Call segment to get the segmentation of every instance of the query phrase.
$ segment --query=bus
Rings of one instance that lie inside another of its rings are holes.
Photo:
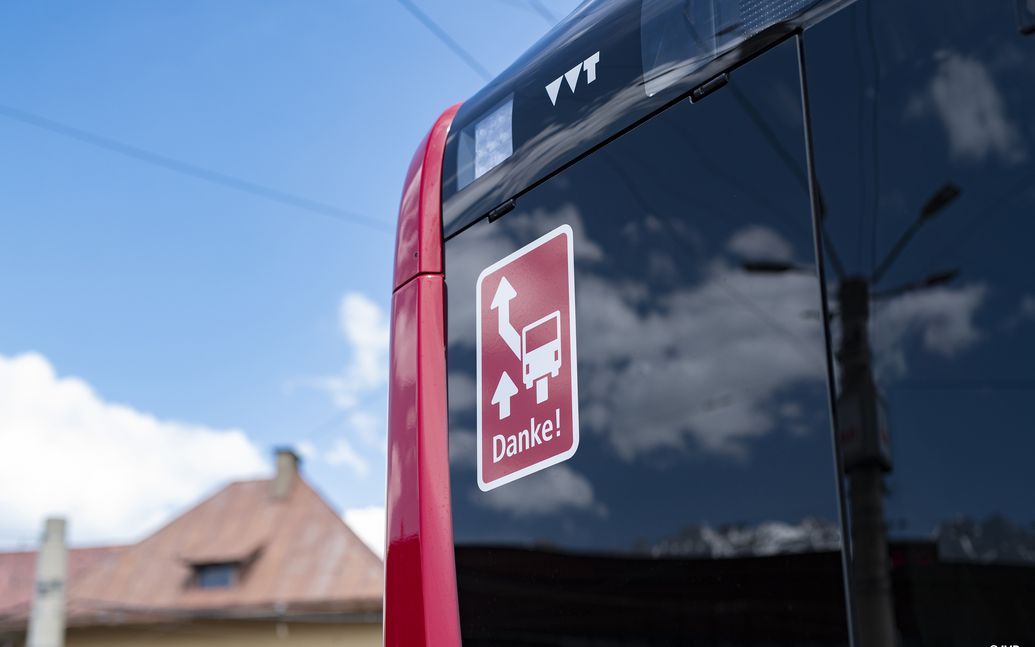
[[[563,645],[884,646],[1033,644],[1035,637],[1035,274],[1025,267],[1035,233],[1035,7],[1031,0],[592,0],[584,3],[476,95],[443,112],[415,153],[405,179],[398,220],[392,301],[388,450],[385,645],[396,646]]]

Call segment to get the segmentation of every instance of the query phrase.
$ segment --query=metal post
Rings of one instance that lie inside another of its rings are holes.
[[[889,647],[896,643],[884,505],[884,473],[892,469],[881,402],[875,386],[868,334],[870,287],[866,279],[855,277],[846,279],[841,283],[838,294],[842,328],[841,342],[837,357],[841,370],[842,386],[838,412],[844,467],[849,486],[849,507],[852,538],[852,567],[855,590],[857,647]]]
[[[67,574],[67,549],[65,541],[66,521],[62,518],[51,518],[46,520],[43,540],[37,555],[35,589],[28,630],[27,647],[63,647],[65,634],[65,589]]]

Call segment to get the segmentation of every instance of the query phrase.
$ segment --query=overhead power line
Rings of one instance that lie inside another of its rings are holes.
[[[551,26],[555,25],[558,21],[557,17],[539,0],[502,0],[513,6],[517,6],[535,13],[541,17]]]
[[[892,383],[883,387],[891,390],[971,390],[1000,391],[1035,390],[1035,379],[1025,378],[1002,378],[995,377],[986,379],[982,378],[955,380],[909,380],[899,383]]]
[[[461,46],[441,27],[431,18],[420,10],[411,0],[397,0],[404,8],[416,18],[437,38],[450,49],[471,69],[488,82],[493,76],[479,63],[477,59]]]
[[[254,182],[209,169],[128,144],[16,108],[0,104],[0,116],[56,134],[142,162],[170,171],[267,199],[282,204],[380,231],[392,231],[388,223],[314,200],[279,190]]]
[[[558,22],[558,18],[539,0],[528,0],[528,3],[532,8],[536,12],[546,20],[552,24],[556,24]]]

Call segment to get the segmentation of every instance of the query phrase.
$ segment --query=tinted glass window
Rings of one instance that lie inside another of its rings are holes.
[[[1032,469],[1035,417],[1035,274],[1028,265],[1035,226],[1035,39],[1021,34],[1024,2],[909,2],[870,0],[857,4],[806,33],[807,64],[819,180],[830,243],[827,248],[834,343],[840,349],[839,408],[854,545],[859,644],[953,645],[1026,644],[1035,640],[1035,473]]]
[[[735,73],[729,85],[696,104],[682,102],[523,196],[514,211],[492,224],[484,219],[446,243],[451,490],[461,623],[465,644],[607,645],[630,644],[816,645],[846,643],[839,530],[820,303],[805,167],[798,70],[794,43],[786,43]],[[573,458],[487,492],[476,481],[475,286],[481,270],[565,223],[574,235],[581,439]],[[794,268],[794,272],[769,272],[772,260]]]
[[[770,27],[789,20],[812,6],[818,4],[818,0],[757,0],[750,2],[739,0],[720,0],[709,2],[678,0],[643,0],[641,11],[641,46],[644,75],[644,88],[648,95],[652,95],[669,86],[678,79],[692,73],[723,53],[743,45],[749,38]]]
[[[208,564],[195,566],[195,577],[198,588],[222,588],[231,586],[234,582],[238,568],[236,564],[230,563],[221,563],[219,564]]]

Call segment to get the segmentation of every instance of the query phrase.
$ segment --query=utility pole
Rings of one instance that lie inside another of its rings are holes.
[[[853,574],[857,647],[891,646],[895,644],[895,628],[884,504],[884,476],[892,467],[883,406],[875,385],[869,339],[870,282],[863,277],[850,277],[842,281],[837,291],[842,329],[841,340],[836,357],[841,370],[841,390],[837,405],[840,441],[844,471],[847,479],[852,543],[851,565]]]
[[[848,483],[848,519],[851,537],[851,568],[855,647],[893,647],[897,641],[884,504],[885,476],[892,468],[888,428],[884,402],[876,386],[869,332],[871,302],[911,292],[936,287],[952,281],[959,273],[955,269],[936,272],[921,280],[878,292],[872,290],[884,277],[916,234],[960,195],[959,187],[950,182],[939,188],[927,201],[916,218],[904,231],[870,276],[848,276],[825,229],[822,212],[819,221],[823,250],[838,280],[837,297],[842,336],[835,355],[840,371],[840,387],[836,405],[838,442],[842,469]],[[781,260],[747,259],[741,265],[746,272],[762,274],[779,274],[787,272],[812,272],[812,268]]]
[[[882,280],[916,234],[960,195],[960,187],[947,182],[926,201],[917,217],[903,232],[869,277],[844,275],[839,271],[838,303],[841,321],[841,338],[836,358],[841,372],[841,386],[837,404],[838,432],[844,474],[848,483],[848,501],[851,538],[851,563],[854,593],[856,647],[883,647],[896,645],[896,628],[884,504],[885,474],[893,470],[885,405],[876,387],[869,332],[871,302],[951,282],[959,273],[955,270],[936,272],[919,281],[908,283],[888,291],[874,292],[873,287]]]
[[[46,520],[43,539],[37,555],[35,588],[28,630],[27,647],[63,647],[65,634],[65,592],[67,576],[67,547],[65,541],[66,521],[62,518],[50,518]]]

